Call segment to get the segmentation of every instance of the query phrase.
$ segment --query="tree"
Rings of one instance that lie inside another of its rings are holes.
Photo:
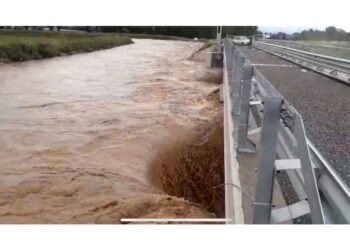
[[[330,26],[326,28],[325,31],[327,41],[336,40],[336,35],[337,31],[336,27],[332,26]]]
[[[287,40],[289,37],[286,33],[282,32],[279,32],[277,33],[273,34],[270,36],[270,39]]]
[[[144,33],[145,34],[166,35],[173,36],[177,36],[191,38],[197,37],[198,38],[216,38],[216,26],[154,26],[102,26],[98,28],[103,32],[123,32],[140,34]],[[255,35],[257,32],[257,26],[223,26],[223,38],[226,34],[235,35]]]
[[[310,30],[305,30],[298,34],[293,34],[293,39],[298,40],[317,40],[338,41],[350,41],[350,32],[346,32],[345,30],[337,28],[333,26],[328,26],[324,31],[309,29]]]

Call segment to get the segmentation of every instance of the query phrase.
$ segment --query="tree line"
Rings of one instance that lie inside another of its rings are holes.
[[[146,34],[163,35],[176,36],[190,38],[195,38],[193,37],[202,38],[216,38],[217,26],[102,26],[97,28],[102,32],[112,32],[125,33]],[[227,34],[232,35],[244,35],[249,36],[257,34],[258,26],[223,26],[223,37],[226,37]]]
[[[307,30],[305,30],[298,34],[295,34],[295,39],[300,40],[317,40],[338,41],[350,41],[350,32],[346,32],[345,30],[332,26],[328,26],[324,31],[322,31],[315,29],[316,30],[311,29],[306,31]]]
[[[270,39],[289,40],[308,40],[319,41],[323,40],[330,41],[350,41],[350,32],[346,32],[345,30],[338,28],[334,26],[328,26],[324,31],[316,29],[311,29],[300,32],[293,33],[292,35],[289,35],[285,33],[281,32],[270,34]]]
[[[61,29],[70,30],[77,30],[89,32],[111,32],[122,33],[145,34],[176,36],[190,38],[216,38],[217,28],[216,26],[0,26],[0,28],[10,29],[27,30],[55,30],[60,31]],[[226,38],[226,35],[235,35],[252,36],[257,34],[258,28],[257,26],[223,26],[223,32],[222,36]]]

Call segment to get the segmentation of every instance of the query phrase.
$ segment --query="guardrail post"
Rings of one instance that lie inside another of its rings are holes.
[[[233,100],[232,109],[233,115],[239,115],[240,111],[240,100],[241,86],[242,74],[241,74],[244,62],[244,58],[237,49],[235,52],[236,59],[235,57],[233,68],[233,74],[231,84],[232,82],[232,94]]]
[[[254,207],[253,222],[255,224],[266,224],[270,223],[274,177],[275,169],[274,165],[277,154],[276,150],[277,144],[277,140],[280,116],[280,107],[282,103],[282,99],[277,97],[266,97],[264,100],[264,111],[261,132],[260,144],[258,150],[258,178],[256,188]]]
[[[228,39],[225,39],[224,42],[224,51],[225,49],[224,58],[225,62],[224,63],[225,69],[226,67],[227,75],[228,79],[227,79],[229,83],[232,81],[233,60],[234,60],[234,48],[232,44]]]
[[[255,152],[254,147],[247,139],[248,130],[250,98],[251,92],[253,72],[253,67],[252,65],[244,64],[242,70],[243,70],[242,75],[243,73],[242,79],[241,102],[240,108],[241,106],[239,121],[238,140],[237,147],[239,152]]]
[[[301,168],[304,179],[305,192],[307,196],[310,209],[310,213],[311,219],[313,224],[325,224],[324,218],[323,211],[318,190],[317,183],[313,167],[312,168],[310,155],[309,148],[307,144],[305,131],[302,119],[299,114],[295,117],[294,126],[294,135],[296,139],[297,143],[297,155],[301,161],[302,168]]]
[[[232,69],[232,75],[231,73],[232,78],[230,79],[229,84],[231,96],[232,96],[233,86],[233,77],[235,74],[236,67],[238,55],[238,52],[236,48],[232,45],[232,61],[231,65]]]
[[[224,50],[227,62],[226,60],[226,66],[232,66],[233,46],[229,41],[228,39],[224,39]]]

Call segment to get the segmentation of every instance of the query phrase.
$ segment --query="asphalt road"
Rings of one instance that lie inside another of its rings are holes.
[[[262,51],[254,49],[243,48],[242,50],[253,65],[254,64],[285,98],[291,104],[296,108],[303,117],[307,135],[323,155],[329,162],[347,185],[350,186],[350,86],[291,63],[285,60]]]

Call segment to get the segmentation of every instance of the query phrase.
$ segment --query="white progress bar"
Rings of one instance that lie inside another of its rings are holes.
[[[121,222],[230,222],[233,220],[231,219],[224,219],[198,218],[123,218],[122,217]]]

